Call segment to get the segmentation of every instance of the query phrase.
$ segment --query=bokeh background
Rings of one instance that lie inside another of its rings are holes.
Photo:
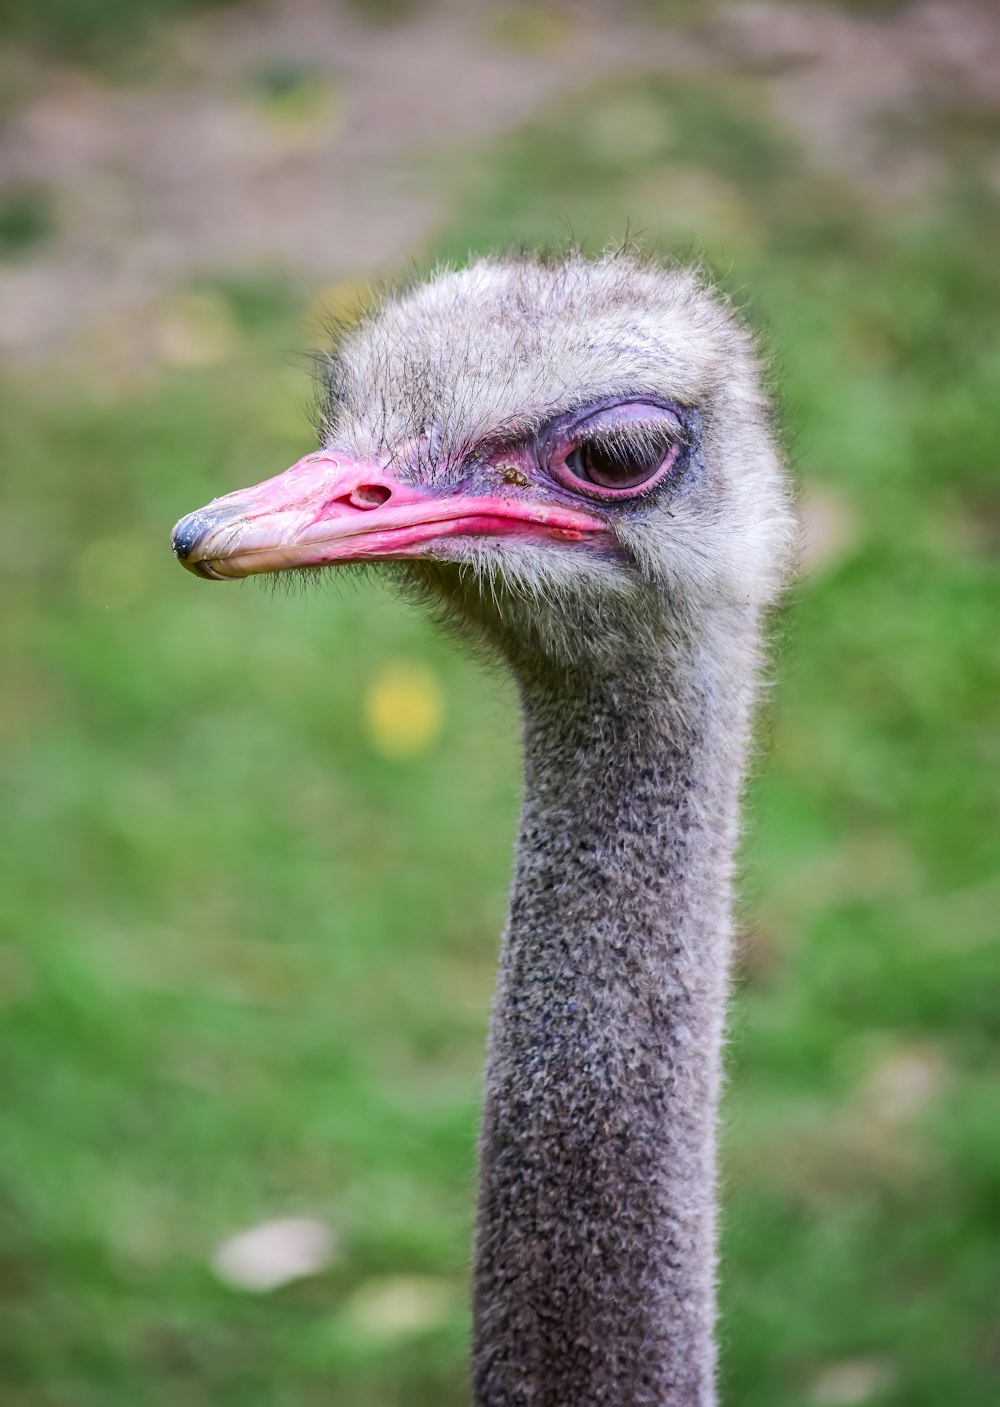
[[[776,624],[775,668],[747,810],[742,911],[725,1106],[722,1363],[725,1401],[745,1407],[983,1407],[1000,1401],[1000,1001],[997,744],[1000,505],[1000,13],[993,3],[554,4],[310,0],[213,6],[194,0],[7,0],[0,17],[0,292],[4,797],[0,846],[0,1398],[9,1407],[454,1407],[465,1402],[466,1285],[481,1058],[518,796],[517,722],[511,691],[399,603],[339,582],[305,595],[205,585],[177,570],[168,550],[171,523],[212,496],[271,474],[311,448],[309,358],[328,316],[355,317],[376,281],[507,242],[578,239],[594,250],[632,230],[665,252],[703,256],[761,329],[773,358],[807,528],[803,569]]]

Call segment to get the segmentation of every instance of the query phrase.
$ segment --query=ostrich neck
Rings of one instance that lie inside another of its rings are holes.
[[[615,681],[523,685],[526,783],[513,885],[492,1021],[480,1158],[481,1178],[475,1277],[474,1375],[477,1407],[707,1407],[714,1402],[715,1139],[728,956],[731,872],[752,680],[755,633],[752,621],[721,618],[698,646],[674,646],[672,657],[619,673]]]

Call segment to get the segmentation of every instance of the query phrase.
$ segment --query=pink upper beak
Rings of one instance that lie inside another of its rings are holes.
[[[384,467],[322,450],[304,457],[285,472],[254,487],[227,495],[179,521],[173,532],[174,554],[187,569],[209,579],[235,579],[254,574],[329,563],[441,555],[439,546],[448,536],[518,536],[522,538],[607,539],[607,525],[588,513],[531,497],[453,494],[404,483]]]

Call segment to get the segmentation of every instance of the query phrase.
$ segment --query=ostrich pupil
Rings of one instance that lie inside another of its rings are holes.
[[[664,457],[661,449],[654,447],[626,446],[605,441],[591,440],[580,442],[566,458],[566,465],[578,478],[601,487],[613,489],[626,489],[636,487],[648,480],[657,470]]]

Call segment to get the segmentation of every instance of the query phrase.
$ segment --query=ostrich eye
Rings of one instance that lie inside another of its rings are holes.
[[[628,498],[653,487],[669,475],[687,441],[686,424],[672,410],[664,406],[646,402],[628,402],[606,407],[568,426],[555,428],[553,449],[549,460],[553,473],[567,486],[607,500]]]
[[[566,469],[577,478],[606,489],[615,490],[634,489],[646,483],[657,471],[665,458],[663,445],[635,445],[618,441],[584,440],[571,450],[564,461]]]

